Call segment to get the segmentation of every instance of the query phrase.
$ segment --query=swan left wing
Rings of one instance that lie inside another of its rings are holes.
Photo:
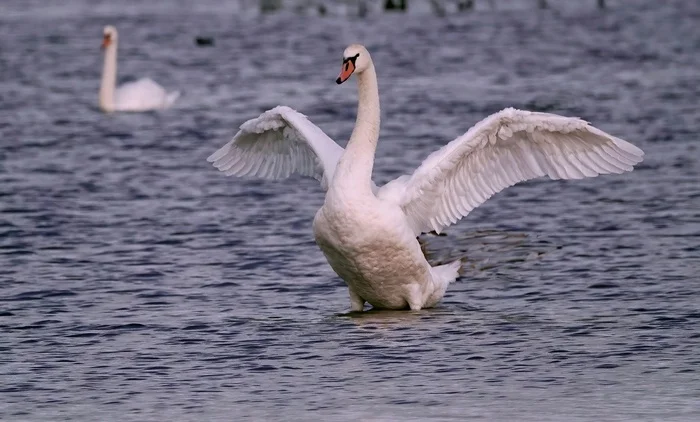
[[[610,135],[577,118],[570,118],[547,113],[531,112],[508,108],[488,117],[477,124],[466,133],[427,157],[412,175],[401,177],[380,188],[379,196],[400,205],[416,235],[433,230],[438,232],[455,223],[496,193],[519,182],[547,175],[552,179],[577,179],[612,173],[617,174],[632,170],[634,165],[642,161],[643,151],[630,143]]]
[[[239,131],[231,141],[207,158],[215,167],[229,176],[250,176],[276,180],[288,178],[294,173],[312,177],[320,181],[323,188],[327,191],[328,183],[332,178],[338,161],[344,150],[302,114],[288,107],[278,106],[242,124]]]

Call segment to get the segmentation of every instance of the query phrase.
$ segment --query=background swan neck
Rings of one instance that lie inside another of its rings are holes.
[[[101,109],[105,111],[110,111],[114,110],[114,94],[116,82],[117,66],[117,47],[116,42],[114,42],[106,48],[99,97],[99,104]]]
[[[377,79],[374,66],[370,63],[369,67],[358,75],[358,107],[356,123],[344,153],[338,165],[336,178],[350,181],[356,190],[358,186],[371,190],[371,182],[375,153],[378,140],[380,123],[380,109]]]

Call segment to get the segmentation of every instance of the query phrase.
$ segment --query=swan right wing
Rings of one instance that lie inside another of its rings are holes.
[[[487,117],[464,134],[428,156],[410,176],[406,175],[388,183],[380,189],[379,196],[400,205],[416,235],[433,230],[438,232],[455,223],[496,193],[519,182],[547,175],[552,179],[577,179],[605,174],[618,174],[632,170],[634,165],[642,161],[644,152],[632,144],[608,134],[582,120],[546,113],[530,112],[509,108]]]
[[[231,141],[207,158],[215,167],[229,176],[249,176],[275,180],[288,178],[294,173],[315,178],[320,181],[324,190],[328,190],[328,182],[332,179],[335,169],[344,149],[325,134],[322,130],[312,123],[302,114],[286,106],[278,106],[242,124],[239,131]]]

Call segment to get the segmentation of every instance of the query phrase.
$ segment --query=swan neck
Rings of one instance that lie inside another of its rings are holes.
[[[371,63],[368,68],[358,75],[358,108],[356,122],[345,151],[338,165],[338,179],[350,181],[355,189],[361,188],[371,190],[371,180],[376,148],[379,136],[380,118],[380,109],[377,79],[374,67]]]
[[[102,110],[109,112],[114,110],[114,94],[116,82],[117,68],[117,47],[116,42],[114,42],[106,48],[99,96],[99,105]]]

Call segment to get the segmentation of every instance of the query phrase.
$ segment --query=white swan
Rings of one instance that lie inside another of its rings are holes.
[[[348,284],[352,311],[362,311],[366,301],[375,308],[418,310],[436,305],[444,295],[448,285],[458,277],[461,261],[431,267],[422,252],[416,236],[434,230],[438,232],[461,219],[495,193],[518,182],[544,176],[554,179],[575,179],[632,170],[634,165],[642,161],[643,151],[628,142],[610,135],[579,119],[509,108],[487,117],[464,134],[430,155],[411,175],[404,175],[377,189],[371,179],[380,123],[380,108],[375,68],[368,52],[362,45],[351,45],[345,51],[338,85],[355,73],[358,77],[359,103],[355,127],[344,150],[301,114],[287,107],[279,106],[243,124],[232,140],[207,159],[227,175],[281,179],[297,173],[319,179],[326,192],[325,203],[315,216],[313,227],[316,241],[333,269]]]
[[[99,96],[99,106],[104,112],[123,111],[143,111],[169,108],[181,94],[177,91],[169,93],[162,87],[147,77],[133,82],[125,83],[116,90],[118,32],[113,26],[105,26],[102,46],[105,51],[105,57]]]

